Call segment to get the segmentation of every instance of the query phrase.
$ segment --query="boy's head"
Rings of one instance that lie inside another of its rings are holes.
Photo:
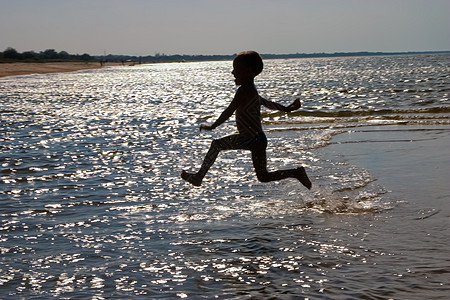
[[[263,68],[263,62],[261,57],[257,52],[253,51],[245,51],[240,53],[235,57],[234,62],[236,64],[241,64],[251,70],[253,76],[255,77],[262,72]]]

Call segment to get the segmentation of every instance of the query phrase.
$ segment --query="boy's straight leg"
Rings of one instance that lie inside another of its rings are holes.
[[[203,161],[201,168],[198,173],[203,179],[209,169],[214,163],[220,151],[229,150],[235,150],[241,148],[238,140],[239,135],[231,135],[219,139],[213,140],[209,149]]]
[[[220,151],[226,150],[230,150],[241,149],[241,147],[238,139],[240,135],[231,135],[223,138],[217,139],[212,141],[211,145],[203,161],[200,169],[197,173],[193,174],[188,173],[184,171],[182,172],[181,177],[189,182],[194,185],[200,186],[203,179],[206,174],[210,168],[214,163]]]

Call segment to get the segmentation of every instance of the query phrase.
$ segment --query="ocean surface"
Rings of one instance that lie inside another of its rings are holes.
[[[253,171],[249,151],[222,152],[200,187],[193,187],[179,177],[181,170],[197,170],[212,139],[236,132],[233,119],[211,132],[199,132],[200,123],[214,121],[228,104],[236,91],[230,61],[158,64],[107,68],[70,73],[8,77],[0,80],[0,299],[67,298],[146,298],[293,299],[444,299],[450,297],[450,154],[450,54],[266,60],[264,72],[255,80],[259,93],[268,99],[288,105],[298,96],[302,101],[302,109],[289,114],[263,110],[263,123],[268,139],[268,169],[289,168],[304,165],[313,183],[313,190],[306,190],[296,179],[260,184]]]

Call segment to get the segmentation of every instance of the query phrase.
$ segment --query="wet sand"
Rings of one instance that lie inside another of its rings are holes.
[[[450,141],[450,125],[394,125],[386,126],[362,127],[334,137],[331,145],[324,148],[328,154],[369,171],[376,181],[388,191],[382,196],[393,208],[378,215],[372,226],[366,227],[361,222],[356,230],[368,232],[362,246],[368,249],[378,249],[396,259],[378,260],[376,265],[386,272],[395,273],[402,269],[401,282],[409,281],[410,286],[416,285],[415,294],[399,290],[388,298],[409,299],[414,298],[441,299],[444,294],[449,292],[444,282],[448,282],[450,263],[448,254],[450,249],[449,234],[450,207],[449,203],[450,197],[449,181],[450,177],[450,157],[447,152]],[[426,279],[431,290],[426,291],[418,285]],[[371,272],[376,272],[375,263]]]
[[[450,212],[450,207],[447,203],[450,199],[450,191],[448,184],[450,177],[450,157],[447,152],[450,144],[450,125],[420,125],[414,126],[394,125],[387,126],[363,127],[334,137],[331,145],[325,148],[329,155],[340,156],[349,163],[364,168],[369,171],[376,180],[389,191],[388,196],[393,198],[397,201],[403,202],[418,209],[433,208],[440,212],[439,216],[443,221],[449,218]]]
[[[47,63],[8,63],[0,64],[0,77],[13,76],[25,75],[36,74],[57,73],[66,72],[72,72],[87,69],[95,69],[103,67],[97,62],[87,62],[89,63],[81,62],[49,62]],[[113,66],[122,65],[121,63],[109,63],[103,66]]]

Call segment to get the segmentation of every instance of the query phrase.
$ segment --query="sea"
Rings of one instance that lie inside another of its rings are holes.
[[[232,100],[237,88],[234,84],[231,61],[147,64],[52,74],[38,74],[0,78],[0,299],[178,299],[445,299],[450,297],[450,114],[450,53],[431,54],[265,60],[264,71],[255,80],[258,91],[265,98],[288,106],[298,96],[303,104],[299,110],[288,114],[262,109],[263,124],[268,140],[267,156],[269,170],[304,166],[314,186],[309,191],[296,180],[262,183],[256,179],[249,151],[230,151],[221,153],[200,187],[195,187],[180,179],[181,170],[197,171],[212,140],[236,132],[234,117],[212,132],[199,131],[200,124],[214,121]]]

